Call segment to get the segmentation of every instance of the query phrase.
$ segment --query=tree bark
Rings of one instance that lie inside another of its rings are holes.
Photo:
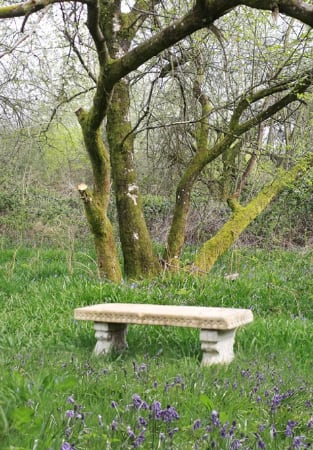
[[[104,144],[101,136],[100,129],[95,130],[90,126],[88,113],[80,109],[76,113],[81,126],[87,151],[90,158],[93,172],[94,187],[92,191],[88,189],[86,185],[79,185],[78,188],[83,201],[87,220],[94,238],[99,274],[111,281],[119,283],[122,279],[122,275],[112,226],[107,216],[107,212],[110,195],[110,165],[109,154]]]
[[[201,75],[199,75],[194,84],[194,96],[201,106],[201,118],[196,128],[195,137],[195,148],[196,152],[184,173],[178,185],[176,192],[176,199],[173,217],[168,237],[167,244],[164,255],[165,260],[170,269],[175,270],[179,267],[180,259],[185,239],[185,233],[190,210],[191,192],[196,181],[204,166],[204,162],[207,158],[209,152],[208,147],[208,117],[211,107],[208,97],[201,91],[200,80],[201,82]]]
[[[111,157],[112,174],[116,199],[120,236],[124,260],[124,266],[125,274],[131,278],[138,278],[156,274],[161,268],[158,260],[154,253],[151,239],[144,219],[142,202],[138,184],[136,171],[134,163],[134,140],[131,130],[131,125],[128,118],[129,110],[129,87],[126,80],[122,80],[115,86],[108,114],[106,127]]]
[[[313,153],[311,153],[297,163],[290,171],[281,171],[272,182],[266,185],[256,197],[245,206],[240,205],[238,201],[234,198],[229,199],[229,205],[233,212],[231,217],[217,233],[217,234],[208,241],[201,247],[196,256],[192,267],[194,272],[201,274],[208,273],[211,269],[219,257],[221,257],[238,239],[252,221],[261,214],[261,213],[278,194],[288,187],[292,186],[296,180],[304,174],[313,164]]]

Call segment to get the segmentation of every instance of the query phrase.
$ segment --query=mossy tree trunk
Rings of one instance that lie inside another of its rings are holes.
[[[84,206],[87,220],[94,238],[95,247],[97,256],[98,268],[100,275],[114,282],[120,282],[122,278],[121,270],[113,232],[113,228],[107,215],[107,211],[110,197],[110,161],[109,154],[103,142],[100,128],[93,129],[90,120],[90,114],[81,109],[76,112],[83,134],[86,148],[90,157],[93,173],[94,185],[92,191],[85,184],[80,184],[78,187]]]
[[[143,208],[134,161],[134,138],[131,132],[131,125],[129,119],[129,88],[127,80],[122,80],[115,87],[108,112],[106,129],[110,149],[112,172],[117,208],[120,236],[124,260],[124,269],[127,276],[131,278],[136,278],[145,277],[157,273],[160,269],[160,264],[154,253],[151,239],[146,224],[143,212]]]
[[[100,272],[112,281],[121,281],[121,273],[111,225],[107,216],[110,188],[110,161],[109,154],[101,138],[102,124],[108,112],[114,88],[116,85],[115,99],[112,104],[111,115],[118,121],[118,116],[114,111],[119,105],[119,97],[118,90],[125,86],[123,80],[138,68],[162,52],[198,30],[207,28],[234,8],[243,5],[258,9],[272,11],[274,6],[280,13],[287,14],[313,27],[313,6],[308,2],[292,0],[282,0],[275,2],[264,0],[247,0],[243,1],[231,0],[197,0],[184,8],[185,13],[177,12],[178,19],[174,19],[155,31],[153,25],[147,34],[143,31],[135,42],[134,38],[147,17],[157,16],[155,23],[163,23],[154,8],[158,1],[137,0],[129,13],[122,13],[120,0],[104,0],[94,1],[78,0],[72,4],[83,3],[87,11],[87,27],[93,40],[98,59],[98,73],[96,77],[96,88],[91,107],[87,112],[80,110],[77,114],[81,125],[87,152],[90,158],[93,172],[94,184],[92,190],[81,186],[80,190],[89,224],[95,240]],[[228,129],[215,145],[195,157],[177,191],[177,211],[168,249],[168,260],[175,258],[180,252],[189,205],[192,186],[201,170],[211,161],[220,155],[248,130],[270,117],[282,108],[298,98],[298,94],[304,92],[312,84],[312,71],[308,71],[297,76],[297,80],[292,79],[256,92],[251,91],[242,97],[235,108]],[[141,214],[142,208],[135,178],[132,174],[132,137],[125,134],[118,139],[111,137],[112,153],[116,190],[121,218],[120,222],[124,251],[129,254],[136,246],[135,234],[139,229],[143,237],[147,231],[137,225],[143,221]],[[63,0],[32,0],[0,7],[0,19],[10,19],[23,16],[22,31],[30,15],[34,14],[50,5],[63,2]],[[127,270],[131,273],[134,259],[141,258],[143,246],[147,243],[148,247],[144,251],[150,255],[140,262],[134,272],[145,274],[155,267],[155,260],[152,255],[149,240],[147,236],[133,260],[128,256]],[[244,122],[240,122],[243,112],[263,98],[287,90],[287,95],[271,104],[265,111],[257,112]],[[121,133],[121,128],[112,120],[112,126],[117,134]],[[122,125],[129,126],[124,115],[120,117]],[[127,224],[131,224],[132,233],[127,234]],[[84,68],[89,70],[84,59],[80,58]],[[75,36],[80,34],[78,25]],[[79,40],[79,45],[83,45],[84,39]],[[130,244],[126,243],[130,238]]]
[[[200,248],[195,258],[193,266],[193,271],[201,274],[208,273],[220,256],[221,256],[231,247],[254,219],[259,216],[275,197],[286,188],[292,186],[294,182],[313,166],[313,152],[304,158],[299,162],[289,171],[281,171],[273,181],[265,186],[256,197],[245,206],[240,205],[236,198],[231,198],[228,203],[233,212],[231,217],[217,233]]]
[[[180,258],[185,239],[186,227],[190,209],[191,194],[194,185],[205,164],[208,154],[208,117],[211,107],[207,96],[201,90],[200,82],[201,77],[200,74],[194,84],[194,96],[201,106],[201,118],[196,128],[195,137],[195,148],[196,152],[185,171],[180,181],[176,190],[176,199],[172,221],[168,237],[167,244],[164,255],[166,263],[170,269],[175,270],[179,267]]]
[[[208,98],[201,90],[201,76],[196,79],[194,86],[194,92],[201,105],[201,116],[196,133],[196,142],[195,146],[196,152],[194,156],[189,163],[179,183],[176,193],[176,200],[173,218],[168,238],[166,250],[164,256],[167,265],[174,269],[178,268],[185,237],[185,233],[190,207],[190,198],[192,189],[202,170],[211,162],[221,155],[227,152],[230,159],[233,152],[237,156],[240,137],[249,130],[258,125],[293,101],[297,100],[298,93],[305,91],[312,81],[312,72],[307,70],[299,80],[294,80],[290,83],[284,81],[272,87],[261,89],[248,95],[244,94],[239,100],[234,110],[228,126],[227,132],[219,138],[217,142],[209,147],[208,135],[209,125],[208,118],[210,110],[210,106]],[[288,93],[261,110],[248,120],[241,121],[243,114],[255,103],[284,91],[290,89]]]

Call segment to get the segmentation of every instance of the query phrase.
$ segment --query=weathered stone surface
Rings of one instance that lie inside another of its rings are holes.
[[[126,338],[127,324],[157,325],[189,327],[200,329],[201,348],[203,352],[202,365],[209,365],[219,363],[229,363],[234,357],[233,348],[236,328],[253,320],[252,311],[245,309],[185,306],[115,303],[106,303],[74,309],[74,319],[94,321],[95,325],[97,343],[94,351],[95,355],[105,354],[113,350],[120,350],[127,347]]]

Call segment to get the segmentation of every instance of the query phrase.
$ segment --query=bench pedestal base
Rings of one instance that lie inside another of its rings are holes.
[[[234,357],[234,353],[233,349],[236,329],[226,330],[209,330],[201,329],[200,334],[201,348],[203,352],[202,365],[207,366],[214,364],[227,364],[231,362]]]
[[[228,364],[234,357],[233,347],[236,329],[226,330],[211,330],[201,329],[200,332],[201,350],[203,351],[202,366],[208,366],[214,364]],[[108,323],[94,322],[95,335],[97,342],[93,353],[97,356],[101,354],[107,354],[112,351],[121,351],[128,347],[126,339],[127,329],[127,324],[115,323]]]
[[[106,354],[112,351],[120,351],[128,347],[126,340],[127,328],[127,324],[113,323],[105,323],[94,322],[95,335],[97,342],[93,353],[97,356],[101,354]]]

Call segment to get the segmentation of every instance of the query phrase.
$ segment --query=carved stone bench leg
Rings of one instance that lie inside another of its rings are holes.
[[[123,349],[127,348],[126,336],[127,332],[127,324],[113,323],[105,323],[95,322],[94,325],[95,332],[95,336],[97,341],[94,350],[94,354],[97,356],[101,354],[106,354],[113,350],[119,351]]]
[[[201,329],[200,334],[201,348],[203,352],[202,365],[207,366],[214,364],[226,364],[232,361],[234,357],[234,353],[233,348],[236,329],[228,330],[211,330]]]

